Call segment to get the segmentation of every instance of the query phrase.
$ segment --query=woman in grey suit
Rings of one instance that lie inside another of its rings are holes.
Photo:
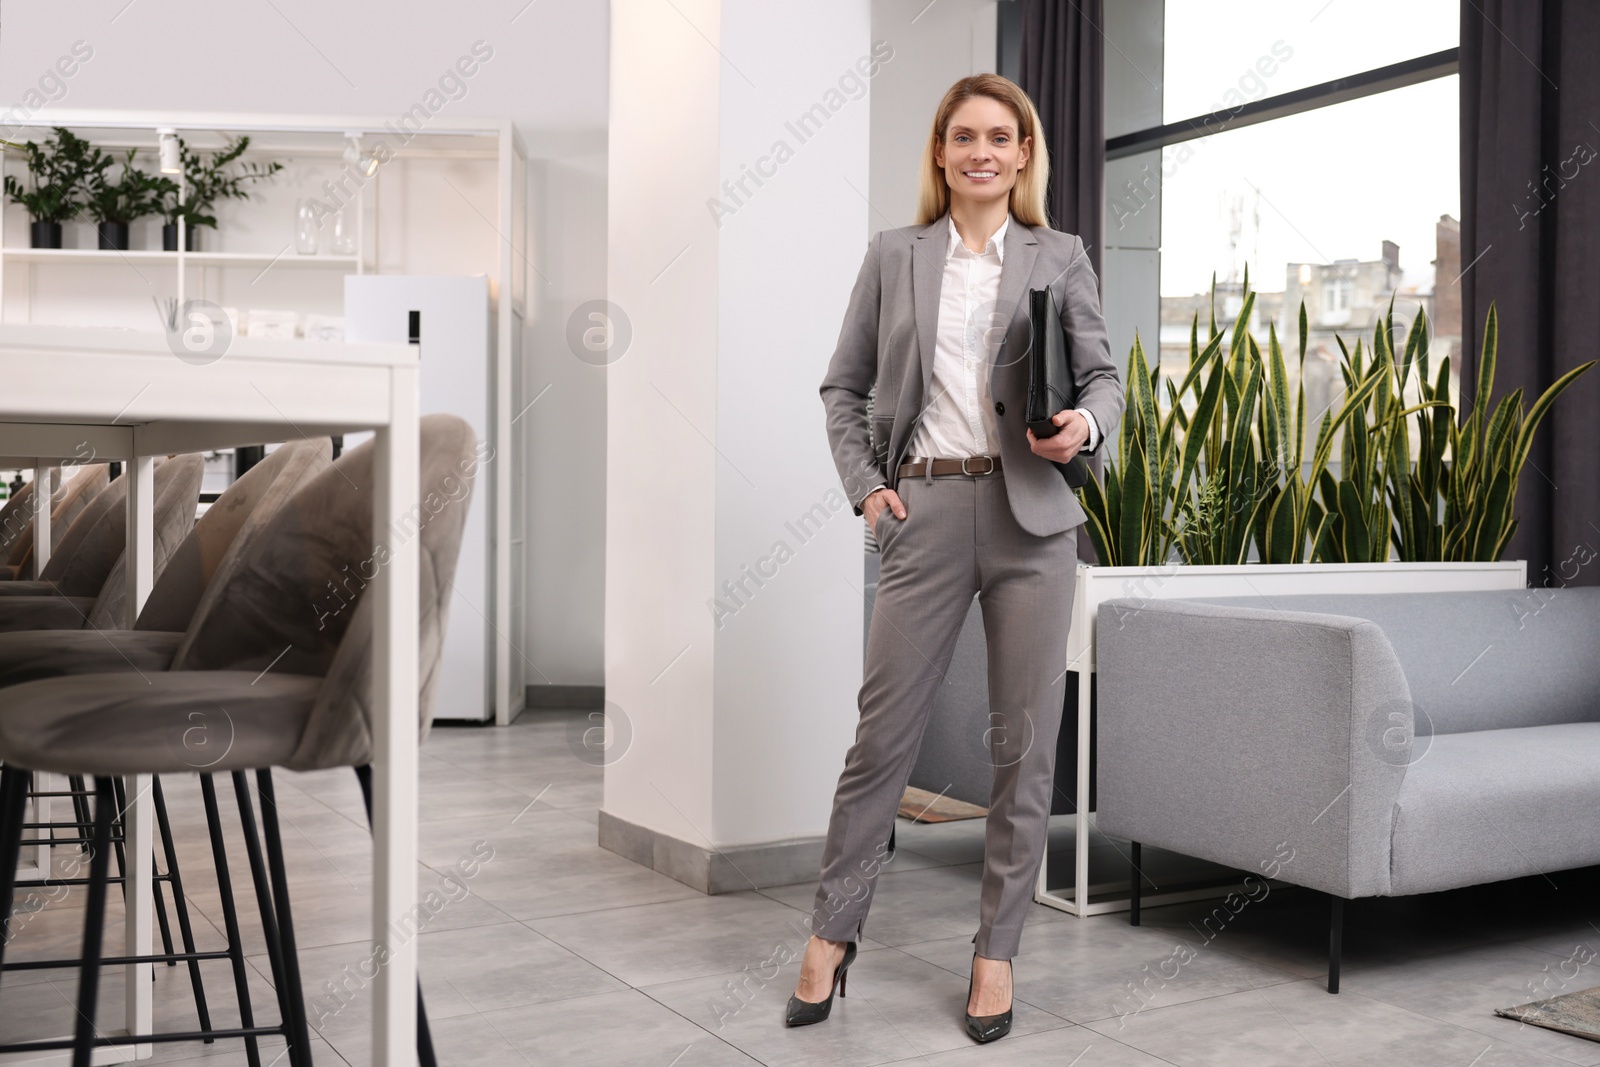
[[[1048,159],[1036,110],[1024,91],[1006,78],[984,73],[955,82],[939,105],[924,155],[918,223],[872,236],[822,388],[831,451],[856,514],[865,516],[881,548],[880,579],[869,631],[858,728],[836,790],[808,943],[785,1022],[798,1026],[826,1019],[855,954],[895,817],[935,695],[974,595],[980,599],[988,645],[990,714],[984,737],[994,768],[966,1026],[974,1040],[988,1042],[1010,1031],[1012,991],[1011,968],[1046,846],[1056,744],[1065,693],[1065,658],[1082,510],[1056,465],[1097,449],[1122,417],[1123,391],[1107,342],[1096,276],[1079,237],[1049,228],[1044,209]],[[1024,425],[1029,335],[1027,292],[1050,287],[1069,338],[1077,407],[1052,416],[1060,431],[1042,440]]]

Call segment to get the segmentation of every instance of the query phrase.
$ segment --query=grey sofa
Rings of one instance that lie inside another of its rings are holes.
[[[1331,894],[1329,992],[1336,992],[1343,899],[1425,893],[1600,863],[1600,588],[1484,592],[1256,597],[1203,600],[1113,600],[1100,607],[1097,636],[1099,683],[1099,827],[1103,832],[1255,872],[1271,862],[1276,878]]]

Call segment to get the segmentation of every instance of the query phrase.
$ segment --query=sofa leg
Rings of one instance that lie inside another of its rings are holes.
[[[1336,995],[1339,991],[1340,970],[1342,951],[1343,911],[1344,899],[1337,896],[1331,896],[1331,904],[1329,950],[1328,992]]]
[[[1141,863],[1141,845],[1137,842],[1131,842],[1131,863],[1129,925],[1134,926],[1140,926],[1140,897],[1142,880]]]

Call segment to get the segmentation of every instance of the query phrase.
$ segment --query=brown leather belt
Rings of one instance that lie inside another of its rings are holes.
[[[981,476],[999,471],[1001,467],[1001,456],[974,456],[965,458],[931,459],[932,475],[966,474],[973,476]],[[927,475],[928,460],[916,460],[911,462],[901,464],[898,468],[898,476],[903,478]]]

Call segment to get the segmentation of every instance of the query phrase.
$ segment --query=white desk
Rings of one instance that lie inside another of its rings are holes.
[[[374,1063],[415,1063],[417,942],[392,939],[388,932],[416,904],[418,696],[418,548],[415,539],[385,538],[385,531],[419,501],[417,355],[409,345],[234,339],[223,358],[201,366],[176,357],[161,332],[0,324],[0,467],[117,460],[127,462],[129,622],[136,616],[152,586],[153,457],[369,430],[376,431],[374,532],[392,544],[389,559],[368,593],[376,598],[374,664],[374,944],[383,943],[389,963],[375,976]],[[150,881],[154,839],[146,775],[128,781],[131,809],[126,816],[128,913],[126,955],[151,955],[153,914]],[[151,964],[128,966],[127,1019],[132,1034],[151,1032]],[[149,1043],[110,1050],[96,1060],[150,1056]],[[39,508],[37,545],[49,551],[48,508]]]

